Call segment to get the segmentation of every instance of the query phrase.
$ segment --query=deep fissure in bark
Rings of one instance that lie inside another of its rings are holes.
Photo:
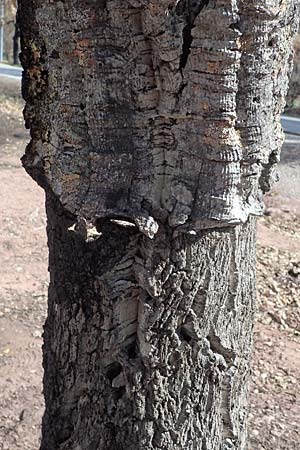
[[[181,71],[185,68],[191,49],[192,41],[193,43],[192,29],[194,25],[194,22],[196,18],[200,13],[203,8],[209,4],[209,0],[188,0],[183,0],[182,4],[186,3],[185,7],[180,8],[180,1],[175,10],[179,10],[181,14],[184,13],[187,15],[187,25],[183,29],[183,41],[179,67]],[[200,2],[198,6],[198,1]]]
[[[192,29],[192,24],[189,24],[184,27],[183,32],[183,39],[182,54],[180,60],[180,70],[184,69],[186,65],[190,52],[191,46],[193,39],[191,31]]]

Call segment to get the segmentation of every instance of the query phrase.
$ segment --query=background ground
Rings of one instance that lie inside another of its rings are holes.
[[[0,79],[0,256],[0,450],[38,450],[41,418],[43,412],[41,350],[42,341],[41,337],[46,311],[46,299],[48,278],[44,204],[43,192],[29,177],[22,168],[19,160],[28,141],[28,133],[24,130],[21,112],[22,106],[15,81]],[[258,246],[258,311],[255,329],[255,344],[250,403],[250,450],[300,450],[300,408],[299,398],[300,366],[299,342],[300,338],[300,180],[300,144],[290,138],[284,149],[281,167],[282,180],[267,199],[266,215],[259,221]]]

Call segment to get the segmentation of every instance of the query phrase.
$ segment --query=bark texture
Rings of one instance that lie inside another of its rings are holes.
[[[18,0],[22,44],[23,94],[26,100],[25,119],[32,138],[23,160],[26,170],[46,189],[51,278],[44,348],[44,388],[46,404],[41,450],[246,450],[246,407],[255,295],[255,217],[262,209],[261,194],[269,188],[282,141],[282,131],[279,123],[291,64],[292,38],[296,30],[299,1],[173,0]]]
[[[44,351],[46,412],[44,417],[42,450],[153,450],[229,450],[246,448],[247,384],[249,374],[255,294],[255,219],[251,219],[246,225],[214,231],[202,231],[196,238],[183,233],[176,237],[169,227],[161,227],[152,241],[133,228],[124,228],[110,223],[102,227],[102,234],[98,239],[87,242],[77,233],[68,230],[71,222],[56,200],[49,196],[47,203],[51,283],[49,295],[49,313],[45,328],[45,344]]]
[[[144,233],[153,237],[160,222],[185,230],[196,230],[245,222],[250,214],[260,214],[262,210],[261,193],[268,189],[272,178],[273,166],[278,160],[283,137],[280,121],[292,59],[292,41],[298,19],[299,0],[246,0],[113,0],[101,1],[81,0],[69,1],[19,0],[23,24],[24,95],[27,102],[25,118],[34,135],[24,161],[27,168],[45,186],[52,190],[66,208],[76,216],[93,221],[98,218],[121,217],[135,221]]]

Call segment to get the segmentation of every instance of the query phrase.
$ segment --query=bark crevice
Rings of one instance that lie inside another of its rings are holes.
[[[186,16],[187,25],[183,28],[182,37],[182,49],[180,59],[179,70],[182,72],[186,65],[188,60],[189,55],[191,51],[191,47],[193,40],[192,31],[194,24],[195,20],[202,10],[205,7],[209,4],[209,0],[183,0],[178,2],[175,10],[176,12]]]

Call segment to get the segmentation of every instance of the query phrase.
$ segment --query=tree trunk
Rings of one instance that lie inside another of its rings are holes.
[[[202,231],[196,238],[185,233],[177,236],[167,227],[161,226],[155,239],[151,240],[139,233],[135,228],[109,224],[102,228],[102,237],[88,243],[78,233],[67,231],[72,223],[57,201],[49,195],[47,204],[51,283],[49,294],[49,310],[45,329],[44,362],[45,372],[44,387],[47,408],[43,423],[43,450],[165,449],[245,449],[245,431],[247,411],[247,384],[251,351],[255,290],[255,218],[248,221],[246,225],[214,231]]]
[[[282,142],[282,132],[279,121],[284,102],[291,65],[291,41],[296,29],[299,2],[270,0],[265,6],[261,1],[209,0],[124,0],[90,1],[19,0],[26,125],[31,129],[31,141],[22,160],[26,169],[46,191],[50,261],[49,307],[44,336],[44,390],[46,403],[41,450],[246,450],[247,392],[255,299],[255,216],[262,213],[262,194],[269,189]]]

